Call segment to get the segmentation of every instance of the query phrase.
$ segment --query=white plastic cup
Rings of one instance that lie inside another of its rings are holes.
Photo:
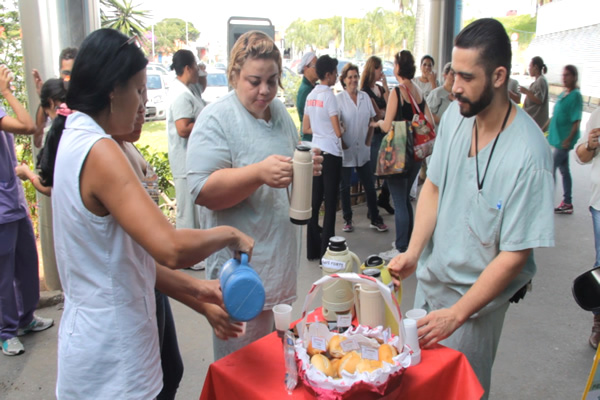
[[[288,330],[291,322],[291,318],[292,306],[285,304],[279,304],[273,307],[273,312],[274,316],[275,324],[277,331],[284,331]]]
[[[427,315],[427,311],[423,309],[411,309],[405,313],[405,318],[410,319],[417,321],[421,319]]]
[[[409,348],[413,351],[411,362],[411,366],[416,365],[420,362],[420,350],[417,329],[417,322],[412,319],[406,318],[402,320],[404,328],[406,335],[406,343]]]

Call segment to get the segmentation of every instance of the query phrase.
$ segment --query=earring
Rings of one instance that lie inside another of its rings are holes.
[[[113,112],[113,102],[112,104],[113,97],[110,97],[110,114],[114,113]]]

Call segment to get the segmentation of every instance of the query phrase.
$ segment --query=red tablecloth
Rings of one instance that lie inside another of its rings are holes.
[[[276,333],[272,333],[229,355],[210,365],[201,395],[200,400],[263,399],[267,400],[278,399],[305,399],[305,389],[300,383],[291,395],[288,395],[284,385],[285,367],[281,340],[277,337]],[[422,360],[420,364],[406,369],[403,376],[399,391],[401,399],[455,399],[459,400],[480,399],[484,392],[466,357],[460,352],[441,346],[428,350],[422,350],[421,355]]]

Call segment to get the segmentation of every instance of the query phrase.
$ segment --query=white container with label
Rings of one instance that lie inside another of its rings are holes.
[[[352,310],[354,303],[354,295],[352,283],[344,280],[335,280],[324,285],[322,293],[322,311],[323,315],[327,321],[337,321],[337,313],[345,314]],[[356,272],[360,264],[360,260],[355,254],[348,250],[345,238],[338,236],[330,237],[328,249],[321,260],[321,264],[323,276],[347,272]]]

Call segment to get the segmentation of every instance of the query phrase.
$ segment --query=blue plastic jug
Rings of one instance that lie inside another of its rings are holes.
[[[241,257],[241,262],[234,258],[227,261],[221,269],[219,278],[226,310],[233,320],[241,322],[252,320],[262,312],[265,300],[265,291],[262,281],[257,273],[248,265],[248,255],[242,252]]]

